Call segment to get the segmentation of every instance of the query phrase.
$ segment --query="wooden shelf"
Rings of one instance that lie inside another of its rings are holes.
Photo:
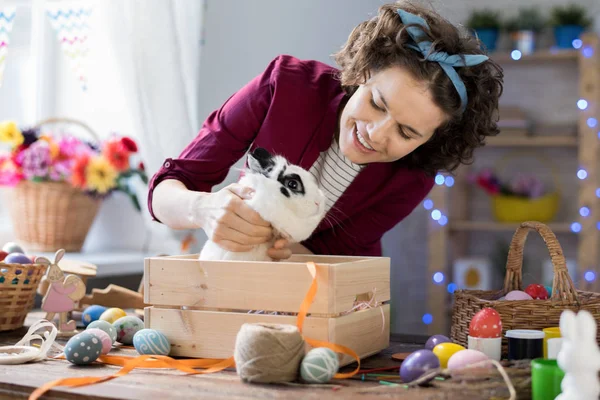
[[[579,54],[579,50],[574,49],[564,50],[541,50],[529,55],[522,55],[519,60],[514,60],[511,56],[511,52],[502,52],[491,54],[490,58],[499,63],[537,63],[557,61],[577,61]]]
[[[578,137],[570,135],[550,136],[502,136],[502,131],[498,136],[486,138],[486,146],[497,147],[574,147],[578,147]]]
[[[470,231],[474,232],[477,231],[500,232],[515,232],[519,225],[518,223],[503,223],[491,221],[450,221],[449,225],[449,229],[453,231]],[[572,233],[570,223],[548,223],[547,225],[551,228],[554,233]]]

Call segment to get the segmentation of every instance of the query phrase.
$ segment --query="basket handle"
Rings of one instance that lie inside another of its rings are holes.
[[[504,295],[513,290],[522,290],[522,272],[523,252],[525,241],[530,230],[535,230],[540,234],[544,241],[549,252],[553,266],[554,274],[552,288],[552,300],[561,300],[579,303],[578,295],[567,269],[565,259],[562,248],[555,235],[547,225],[536,221],[527,221],[521,223],[513,236],[508,253],[503,293]]]
[[[69,118],[59,117],[52,117],[43,120],[34,125],[34,128],[39,128],[44,125],[49,124],[64,123],[68,123],[80,126],[82,128],[87,131],[94,140],[98,143],[100,142],[99,136],[97,134],[90,126],[81,121]]]

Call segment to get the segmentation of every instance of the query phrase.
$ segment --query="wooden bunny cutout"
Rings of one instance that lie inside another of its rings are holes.
[[[50,262],[46,257],[36,257],[35,263],[45,264],[49,265],[46,275],[42,279],[41,285],[48,287],[48,288],[42,300],[42,309],[47,312],[45,319],[52,321],[55,315],[59,314],[59,327],[58,325],[59,336],[71,336],[77,333],[75,320],[67,321],[68,313],[74,309],[76,303],[85,296],[86,288],[84,283],[78,276],[70,274],[65,276],[58,264],[64,255],[65,251],[61,249],[56,252],[54,262]]]
[[[582,310],[576,314],[570,310],[564,310],[560,318],[560,327],[562,339],[561,349],[557,356],[558,366],[566,373],[561,384],[562,393],[555,398],[559,400],[598,400],[600,393],[600,382],[597,375],[600,370],[600,350],[596,341],[597,324],[592,315],[588,311]]]

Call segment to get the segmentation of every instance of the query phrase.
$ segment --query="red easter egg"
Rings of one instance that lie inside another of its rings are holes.
[[[489,308],[484,308],[476,313],[471,320],[469,327],[469,335],[473,337],[484,338],[494,338],[501,337],[502,331],[502,322],[499,314],[495,309]]]
[[[529,284],[525,290],[526,293],[530,295],[533,299],[541,299],[543,300],[548,299],[548,293],[546,289],[543,285],[537,284]]]
[[[0,262],[4,260],[8,254],[8,253],[4,251],[0,251]]]

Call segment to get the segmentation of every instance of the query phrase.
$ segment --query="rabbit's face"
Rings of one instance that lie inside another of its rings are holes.
[[[315,179],[309,172],[299,166],[290,164],[284,157],[271,155],[266,149],[256,148],[248,157],[249,171],[240,183],[245,184],[255,189],[256,195],[247,203],[253,208],[265,219],[284,235],[295,241],[306,240],[324,217],[326,197],[319,188]]]
[[[561,348],[557,357],[557,361],[560,367],[567,371],[597,371],[600,367],[600,350],[596,342],[596,322],[592,315],[586,310],[581,310],[576,314],[570,310],[566,310],[562,312],[560,319],[560,326],[561,334],[563,338]]]
[[[62,279],[64,275],[63,271],[56,264],[52,264],[49,269],[47,279],[52,282],[58,281]]]

